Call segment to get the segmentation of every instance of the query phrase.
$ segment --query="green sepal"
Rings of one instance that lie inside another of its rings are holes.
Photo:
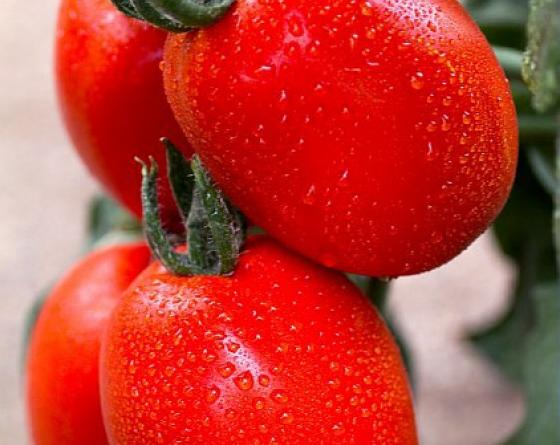
[[[153,25],[171,32],[185,32],[194,28],[200,28],[212,25],[228,12],[234,0],[112,0],[116,7],[121,11],[129,16],[149,22]]]
[[[150,167],[139,160],[142,165],[142,202],[144,218],[144,229],[148,243],[155,257],[159,259],[166,269],[177,275],[226,275],[233,272],[245,237],[246,230],[241,215],[227,200],[219,188],[213,182],[198,156],[194,155],[189,166],[179,151],[170,141],[163,139],[167,155],[169,183],[186,227],[188,248],[187,252],[178,252],[177,238],[166,232],[160,217],[157,192],[158,166],[154,159],[150,159]]]

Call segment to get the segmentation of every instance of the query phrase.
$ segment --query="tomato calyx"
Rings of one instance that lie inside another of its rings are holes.
[[[211,25],[221,18],[229,9],[234,0],[111,0],[120,11],[129,16],[141,20],[146,21],[155,26],[173,32],[185,32],[193,28],[199,28]]]
[[[176,275],[227,275],[233,272],[245,237],[246,230],[242,214],[230,204],[225,196],[214,183],[197,155],[193,156],[189,164],[175,146],[165,138],[161,140],[165,147],[168,167],[167,176],[187,234],[186,238],[188,249],[186,253],[179,252],[177,238],[166,232],[160,216],[157,189],[159,166],[152,157],[149,165],[138,159],[142,166],[142,203],[144,218],[144,229],[148,243],[154,255],[168,271]]]

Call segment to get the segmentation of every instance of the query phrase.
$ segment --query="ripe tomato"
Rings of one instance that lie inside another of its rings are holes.
[[[26,386],[28,409],[33,439],[35,445],[102,445],[108,443],[103,425],[99,397],[98,366],[101,335],[106,327],[109,316],[125,289],[148,264],[150,253],[145,245],[137,243],[110,247],[92,253],[73,268],[49,295],[33,330],[27,361]]]
[[[248,217],[284,243],[323,264],[350,272],[376,276],[396,276],[429,270],[453,258],[481,234],[503,206],[511,186],[517,161],[517,127],[514,107],[505,76],[483,35],[457,0],[317,0],[254,1],[238,0],[225,18],[209,28],[190,33],[170,36],[166,45],[164,76],[166,91],[178,121],[220,187]]]
[[[145,159],[150,155],[155,157],[162,166],[166,159],[158,139],[163,136],[169,137],[190,155],[190,149],[166,102],[159,66],[161,60],[166,33],[141,22],[127,17],[118,11],[109,0],[63,0],[60,10],[56,43],[56,73],[59,101],[65,123],[79,154],[92,173],[107,189],[111,194],[138,216],[141,216],[140,189],[141,178],[135,156]],[[165,220],[169,221],[175,213],[167,183],[162,185],[162,201]]]
[[[417,444],[413,413],[407,380],[396,344],[374,308],[344,276],[299,258],[264,237],[250,238],[233,275],[177,277],[170,274],[157,262],[148,268],[127,292],[114,312],[103,344],[100,368],[103,413],[110,443],[117,445],[185,444],[288,444],[293,445],[328,444]]]

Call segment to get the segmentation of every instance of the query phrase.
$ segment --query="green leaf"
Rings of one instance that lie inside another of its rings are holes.
[[[525,79],[534,95],[534,105],[537,110],[544,111],[558,104],[560,97],[560,0],[531,0],[527,34],[528,34],[528,45],[523,64],[523,74]]]
[[[536,310],[534,327],[518,347],[518,353],[522,358],[523,364],[522,375],[524,387],[526,392],[527,410],[527,416],[521,429],[506,445],[551,445],[560,443],[560,288],[554,284],[538,287],[532,296],[533,302]]]

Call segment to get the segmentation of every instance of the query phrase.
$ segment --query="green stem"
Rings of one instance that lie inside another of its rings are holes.
[[[116,0],[112,0],[116,7],[124,13],[135,18],[145,20],[153,25],[167,30],[173,32],[185,32],[192,28],[199,28],[211,25],[217,21],[228,11],[234,0]]]

